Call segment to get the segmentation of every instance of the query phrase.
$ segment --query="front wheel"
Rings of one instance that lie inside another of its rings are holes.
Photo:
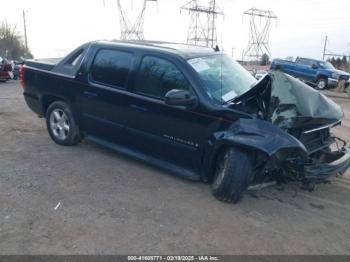
[[[73,115],[72,110],[68,104],[62,101],[56,101],[50,105],[47,111],[46,116],[46,122],[48,131],[51,138],[58,144],[66,146],[71,146],[77,144],[81,139],[80,135],[79,128],[75,120]]]
[[[328,83],[327,79],[321,78],[317,81],[317,89],[322,90],[326,89],[328,84]]]
[[[219,200],[226,202],[236,203],[242,198],[243,194],[247,189],[250,181],[254,174],[253,170],[253,162],[251,154],[247,151],[243,149],[233,147],[226,150],[219,155],[217,161],[217,165],[214,178],[212,185],[212,192],[215,197]]]

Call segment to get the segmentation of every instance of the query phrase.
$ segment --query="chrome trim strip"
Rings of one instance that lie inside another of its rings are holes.
[[[328,125],[313,129],[305,131],[302,133],[306,134],[318,131],[324,129],[333,127],[339,124],[340,122],[341,124],[341,120],[340,120],[336,122]]]

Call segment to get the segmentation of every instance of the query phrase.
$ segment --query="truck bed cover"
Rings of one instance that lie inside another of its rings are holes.
[[[28,66],[44,70],[50,71],[63,59],[61,58],[47,58],[45,59],[33,59],[25,60],[25,64]]]

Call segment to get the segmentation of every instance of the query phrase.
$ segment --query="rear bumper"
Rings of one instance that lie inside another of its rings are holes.
[[[0,80],[7,80],[11,79],[11,77],[9,73],[10,72],[4,71],[0,71]]]
[[[319,164],[305,165],[304,168],[304,174],[306,179],[326,180],[329,178],[338,174],[343,174],[349,169],[350,165],[350,148],[343,148],[342,150],[335,152],[329,153],[325,153],[323,162]]]

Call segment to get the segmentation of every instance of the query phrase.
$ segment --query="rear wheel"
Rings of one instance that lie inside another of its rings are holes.
[[[247,189],[250,181],[253,176],[253,163],[251,154],[243,149],[233,147],[226,150],[220,154],[217,161],[217,165],[214,179],[212,185],[212,192],[215,197],[219,200],[226,202],[236,203],[242,198],[243,194]]]
[[[320,78],[317,82],[317,89],[322,90],[326,89],[328,84],[328,83],[327,79],[323,78]]]
[[[68,104],[62,101],[57,101],[52,103],[49,107],[47,111],[46,118],[46,122],[48,131],[51,138],[58,144],[66,146],[71,146],[77,144],[81,139],[79,129],[77,125],[73,115],[72,110]]]

